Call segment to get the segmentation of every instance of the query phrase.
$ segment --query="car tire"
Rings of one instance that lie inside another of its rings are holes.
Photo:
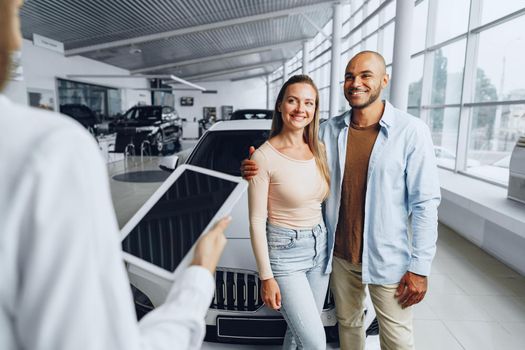
[[[131,289],[134,301],[135,310],[137,319],[139,321],[148,313],[154,309],[154,307],[151,301],[144,293],[134,286],[135,285],[130,284]]]
[[[174,151],[177,152],[181,151],[182,149],[182,145],[180,139],[177,139],[174,143]]]
[[[157,153],[161,155],[164,150],[165,146],[164,139],[164,135],[159,131],[154,137],[154,142],[156,149]]]
[[[339,335],[338,328],[338,324],[334,325],[336,326],[329,327],[325,327],[325,329],[326,339],[327,343],[339,342]]]
[[[374,336],[379,334],[379,326],[377,318],[374,318],[374,319],[366,331],[366,336]]]

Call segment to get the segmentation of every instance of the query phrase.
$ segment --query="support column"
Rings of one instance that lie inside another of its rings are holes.
[[[405,112],[407,108],[409,86],[410,68],[411,32],[413,19],[414,1],[397,1],[396,4],[395,30],[394,41],[394,48],[392,70],[391,91],[390,95],[392,104]]]
[[[310,58],[310,47],[308,39],[303,41],[302,56],[302,74],[306,74],[307,75],[309,74]]]
[[[469,132],[471,120],[472,107],[466,107],[465,103],[473,102],[476,83],[476,72],[480,33],[472,33],[470,30],[477,27],[481,24],[482,7],[484,3],[475,1],[471,5],[469,23],[466,41],[466,51],[464,67],[462,93],[458,131],[457,139],[456,156],[455,172],[466,170],[467,166],[467,157],[469,145]],[[501,113],[501,106],[496,113]]]
[[[341,94],[341,90],[339,84],[340,78],[341,80],[343,76],[340,70],[341,62],[341,43],[342,21],[342,5],[338,3],[333,4],[332,34],[331,57],[330,96],[329,113],[330,117],[336,116],[339,111],[339,98]]]
[[[366,40],[363,40],[367,35],[368,34],[367,25],[365,25],[361,27],[361,39],[360,37],[361,43],[361,47],[360,49],[361,51],[366,50]],[[364,2],[363,6],[362,7],[362,14],[363,12],[362,18],[366,18],[367,17],[369,12],[368,10],[369,4],[368,2]]]
[[[270,75],[267,75],[266,78],[266,107],[267,109],[271,109],[272,107],[270,102],[271,94],[271,90]]]
[[[432,96],[433,74],[434,68],[435,50],[425,52],[424,57],[423,80],[421,90],[421,106],[427,106],[432,104]],[[437,17],[438,5],[437,1],[429,1],[428,8],[427,28],[426,31],[425,48],[430,47],[435,43],[435,34]],[[420,119],[430,126],[432,125],[431,120],[431,110],[426,108],[420,108]]]
[[[287,59],[283,60],[283,84],[288,80],[289,72],[289,70],[287,64]]]

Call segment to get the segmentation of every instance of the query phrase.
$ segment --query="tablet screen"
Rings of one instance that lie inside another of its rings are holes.
[[[168,271],[173,272],[196,241],[214,216],[235,188],[238,183],[206,174],[186,169],[175,181],[122,241],[123,250],[128,253]]]

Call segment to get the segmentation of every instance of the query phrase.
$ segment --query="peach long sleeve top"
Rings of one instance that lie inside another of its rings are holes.
[[[249,198],[250,231],[252,246],[256,260],[260,279],[265,280],[273,277],[269,259],[266,231],[266,221],[274,225],[289,228],[310,228],[320,223],[322,217],[321,204],[325,195],[328,191],[328,187],[317,166],[314,158],[307,160],[299,160],[293,159],[278,151],[267,140],[252,156],[252,160],[256,161],[259,169],[257,176],[251,179],[248,192]]]

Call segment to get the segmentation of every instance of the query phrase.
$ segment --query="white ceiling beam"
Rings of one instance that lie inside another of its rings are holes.
[[[191,79],[193,80],[218,76],[228,74],[241,72],[258,68],[265,67],[269,65],[282,64],[282,60],[274,60],[276,61],[263,62],[252,65],[244,66],[228,69],[218,71],[214,71],[196,75],[185,77],[185,79]]]
[[[184,79],[178,77],[172,74],[158,75],[159,74],[151,75],[130,75],[100,74],[70,74],[65,77],[73,79],[84,78],[100,78],[104,79],[109,78],[113,79],[118,78],[131,78],[138,79],[136,78],[157,79],[169,80],[175,81],[179,83],[187,85],[195,89],[206,91],[206,88],[190,82]]]
[[[161,74],[139,75],[132,75],[120,74],[122,75],[114,74],[69,74],[65,76],[68,78],[131,78],[135,79],[139,78],[154,79],[166,79],[171,78],[171,74]]]
[[[299,14],[313,27],[320,33],[326,38],[324,39],[330,39],[331,37],[331,35],[326,34],[324,30],[320,27],[304,13]]]
[[[189,27],[158,33],[120,40],[71,49],[65,51],[66,56],[78,55],[94,51],[107,49],[124,46],[140,44],[146,42],[164,39],[197,32],[206,31],[236,25],[257,21],[265,20],[273,18],[300,14],[319,7],[325,7],[337,1],[332,0],[326,1],[327,0],[314,4],[286,9],[250,16],[242,17],[224,21]]]
[[[131,70],[131,74],[136,74],[151,71],[194,64],[218,60],[228,58],[238,57],[241,56],[268,51],[279,48],[302,44],[305,39],[297,40],[275,43],[275,44],[257,47],[243,50],[234,51],[218,55],[209,56],[203,57],[182,61],[175,62],[159,65],[141,68],[139,69]]]
[[[265,72],[266,73],[262,73],[251,75],[246,76],[232,79],[229,80],[233,82],[238,81],[244,80],[261,77],[265,77],[269,74]],[[264,79],[265,81],[267,80],[265,79]]]
[[[176,91],[200,91],[200,89],[194,88],[175,88],[171,87],[173,88],[125,88],[125,89],[141,91],[159,91],[170,92],[175,90]]]

